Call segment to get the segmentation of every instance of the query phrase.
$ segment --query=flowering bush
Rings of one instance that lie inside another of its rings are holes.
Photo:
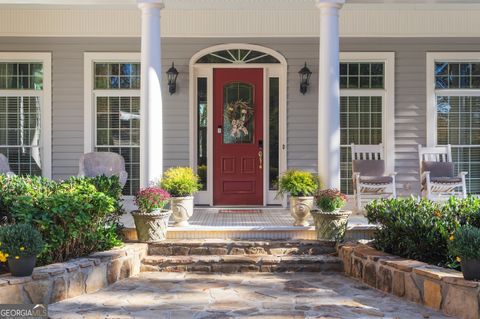
[[[321,210],[325,212],[332,212],[343,208],[347,200],[347,196],[336,189],[326,189],[318,193],[316,197],[317,207]]]
[[[199,182],[199,176],[195,174],[193,170],[189,167],[177,167],[168,169],[164,174],[161,181],[159,186],[169,192],[170,195],[174,197],[180,197],[191,196],[200,189],[201,185]]]
[[[450,236],[449,249],[450,255],[456,257],[457,262],[464,260],[480,260],[480,229],[470,225],[466,225],[459,228],[454,234]]]
[[[144,189],[143,189],[138,192],[135,198],[135,202],[141,212],[145,213],[149,213],[155,210],[164,208],[168,202],[170,198],[170,194],[162,188],[158,187],[149,187]]]
[[[0,261],[5,262],[8,257],[19,259],[22,257],[39,255],[42,251],[44,247],[44,243],[41,234],[32,226],[28,224],[14,224],[1,227],[0,230]]]

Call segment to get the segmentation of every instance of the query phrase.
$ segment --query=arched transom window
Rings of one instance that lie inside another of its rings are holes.
[[[281,63],[278,59],[267,53],[262,52],[253,50],[243,49],[227,49],[213,52],[205,55],[199,58],[195,63],[201,63],[208,64],[206,63],[243,64],[249,64],[276,63]]]

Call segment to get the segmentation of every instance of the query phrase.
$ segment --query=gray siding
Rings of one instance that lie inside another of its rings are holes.
[[[316,171],[317,162],[317,113],[318,75],[318,38],[272,38],[234,39],[168,38],[163,40],[163,63],[165,70],[174,62],[179,72],[177,93],[171,96],[164,90],[165,142],[165,166],[188,165],[188,64],[191,56],[199,50],[213,45],[232,42],[258,44],[277,50],[286,57],[288,64],[288,77],[287,106],[288,166]],[[96,52],[134,52],[140,50],[140,40],[136,38],[0,38],[0,51],[43,51],[52,52],[52,108],[52,150],[53,178],[62,179],[77,173],[77,160],[83,152],[83,53],[87,51]],[[418,188],[418,175],[417,144],[426,142],[426,134],[425,53],[429,51],[480,51],[480,39],[449,38],[342,38],[341,43],[341,51],[394,51],[396,55],[395,137],[397,181],[400,193],[416,192]],[[306,95],[299,94],[298,71],[306,61],[313,73],[310,89]]]

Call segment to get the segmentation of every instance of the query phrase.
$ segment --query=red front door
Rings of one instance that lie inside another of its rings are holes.
[[[214,205],[263,205],[263,92],[263,69],[240,69],[230,68],[228,69],[214,69],[214,188]]]

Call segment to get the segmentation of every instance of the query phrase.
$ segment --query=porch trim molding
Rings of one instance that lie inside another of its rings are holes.
[[[43,90],[32,93],[32,90],[6,90],[2,92],[2,95],[11,96],[17,96],[21,95],[26,96],[41,96],[42,105],[41,106],[41,141],[40,145],[41,151],[41,164],[42,176],[48,178],[52,178],[52,126],[51,122],[52,118],[52,54],[44,52],[0,52],[0,62],[13,62],[17,63],[26,62],[41,62],[43,65]]]
[[[357,6],[346,4],[340,19],[340,37],[480,37],[479,6],[457,5],[444,6],[437,4],[414,6],[379,6],[378,4]],[[232,10],[221,9],[215,10],[202,9],[194,10],[183,10],[167,8],[162,12],[161,30],[164,37],[317,37],[320,26],[319,16],[312,2],[311,9],[299,8],[292,4],[292,9]],[[0,36],[25,37],[139,37],[141,33],[140,12],[136,9],[121,6],[114,8],[79,6],[38,7],[9,5],[0,7]]]
[[[192,56],[189,62],[189,160],[190,166],[196,168],[197,164],[197,126],[196,122],[197,78],[207,78],[207,176],[207,190],[198,192],[195,196],[197,203],[213,206],[213,129],[213,90],[213,68],[264,68],[264,79],[263,84],[265,93],[263,98],[264,130],[263,134],[264,138],[264,186],[264,205],[277,204],[286,205],[286,200],[275,199],[275,191],[270,191],[268,186],[269,178],[269,128],[268,124],[269,114],[268,96],[269,88],[269,77],[279,77],[279,173],[284,172],[287,168],[287,121],[286,117],[287,107],[287,62],[284,56],[275,50],[262,46],[243,43],[230,43],[208,47],[199,51]],[[232,49],[242,49],[259,51],[270,55],[278,59],[280,63],[263,64],[259,63],[229,63],[225,64],[207,63],[195,63],[199,58],[210,53],[222,50],[230,50]]]
[[[480,52],[427,52],[426,56],[426,132],[427,137],[426,140],[427,146],[432,147],[437,146],[437,117],[436,100],[435,77],[435,62],[480,62]],[[480,96],[480,89],[454,89],[450,90],[441,90],[442,95],[459,96]]]

